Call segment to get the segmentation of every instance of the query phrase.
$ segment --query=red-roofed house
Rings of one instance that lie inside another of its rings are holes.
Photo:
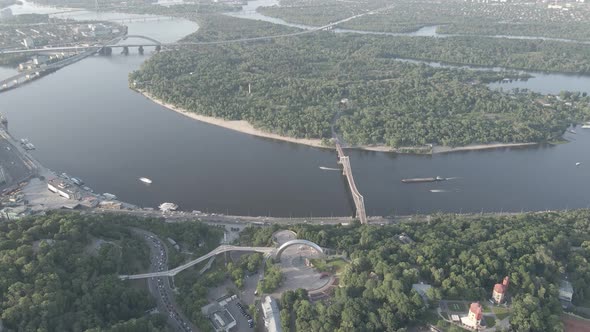
[[[510,277],[506,276],[503,281],[502,284],[495,284],[494,288],[493,289],[493,298],[495,302],[499,304],[503,302],[509,285],[509,278]]]
[[[468,316],[466,317],[461,318],[461,322],[465,325],[473,329],[479,329],[481,326],[481,321],[483,317],[483,309],[480,303],[476,302],[472,303],[471,304],[469,310]]]

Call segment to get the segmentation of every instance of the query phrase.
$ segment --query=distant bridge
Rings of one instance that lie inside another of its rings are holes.
[[[152,38],[141,35],[129,35],[122,37],[122,39],[133,38],[145,39],[151,43],[132,45],[118,44],[119,39],[115,42],[110,42],[104,45],[89,45],[50,47],[34,49],[24,49],[0,50],[0,55],[5,54],[37,53],[42,52],[82,51],[87,50],[99,50],[103,48],[127,47],[152,46],[181,47],[207,45],[215,45],[270,40],[278,38],[291,37],[313,33],[318,31],[331,30],[334,26],[365,15],[378,12],[372,11],[365,13],[355,15],[323,26],[311,28],[306,30],[290,33],[276,35],[225,40],[215,41],[189,42],[182,42],[162,43]]]
[[[287,241],[278,248],[272,247],[245,247],[229,245],[222,245],[210,252],[196,259],[170,270],[157,272],[132,275],[120,275],[119,278],[123,280],[128,280],[143,279],[155,277],[172,277],[180,272],[219,254],[231,251],[236,251],[255,252],[262,253],[268,256],[273,256],[279,261],[283,252],[287,248],[294,245],[305,245],[314,249],[323,255],[323,249],[318,245],[310,241],[301,239],[294,239],[296,240]]]
[[[123,35],[125,36],[118,37],[102,45],[73,45],[75,46],[68,45],[29,49],[0,50],[0,55],[5,54],[17,54],[38,53],[73,52],[94,50],[98,51],[103,48],[110,47],[110,48],[121,47],[157,46],[164,45],[159,41],[148,36],[138,35]],[[128,39],[142,39],[148,41],[148,43],[139,43],[131,45],[129,44],[118,44],[122,40],[126,40]]]

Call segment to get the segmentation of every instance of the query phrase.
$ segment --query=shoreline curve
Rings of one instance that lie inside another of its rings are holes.
[[[254,127],[254,126],[245,120],[225,120],[225,119],[201,115],[165,102],[153,96],[149,92],[138,89],[134,89],[146,98],[155,103],[165,108],[195,120],[227,129],[254,136],[266,138],[325,149],[336,149],[332,146],[326,146],[321,139],[309,139],[288,137],[263,131]],[[387,152],[409,154],[432,154],[447,153],[463,151],[472,151],[503,148],[536,146],[540,143],[529,142],[527,143],[500,143],[478,144],[458,147],[438,146],[432,147],[428,153],[404,152],[408,150],[423,151],[426,147],[409,147],[393,148],[382,145],[371,145],[347,147],[347,148],[378,152]]]

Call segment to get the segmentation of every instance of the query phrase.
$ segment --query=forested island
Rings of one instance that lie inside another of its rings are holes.
[[[426,26],[438,26],[437,32],[447,34],[484,35],[490,36],[499,35],[558,38],[585,41],[590,40],[590,6],[586,3],[573,3],[550,6],[546,3],[534,3],[517,1],[503,2],[478,2],[455,0],[441,2],[424,0],[404,1],[379,0],[367,3],[345,2],[334,0],[279,0],[279,6],[261,7],[257,10],[265,15],[284,19],[289,22],[316,26],[320,26],[371,10],[377,12],[338,25],[339,28],[384,32],[412,32]]]
[[[300,237],[347,255],[351,262],[340,275],[339,286],[331,299],[313,303],[301,291],[284,293],[281,300],[281,319],[285,331],[404,331],[407,327],[426,324],[436,325],[446,331],[463,331],[456,326],[452,326],[435,312],[439,301],[478,301],[488,304],[494,285],[508,275],[510,279],[510,302],[507,308],[497,307],[486,309],[486,314],[499,320],[508,317],[513,331],[564,331],[561,319],[562,307],[558,297],[559,281],[566,277],[572,284],[574,291],[573,312],[577,306],[588,307],[590,303],[590,264],[590,210],[524,214],[509,216],[477,216],[435,215],[423,222],[384,226],[342,226],[296,225],[291,227]],[[433,286],[427,292],[428,304],[411,288],[416,282]],[[271,232],[261,229],[251,237],[268,237]],[[487,324],[496,324],[493,318]]]
[[[553,98],[550,103],[542,102],[546,97],[529,91],[506,93],[490,90],[484,83],[506,79],[518,78],[519,74],[511,72],[491,72],[437,68],[400,61],[398,57],[443,58],[451,62],[509,66],[521,58],[522,67],[581,68],[588,68],[587,49],[571,44],[550,46],[548,42],[507,42],[510,47],[501,47],[494,38],[487,43],[474,43],[469,37],[443,40],[402,38],[320,32],[312,34],[254,42],[188,47],[155,55],[130,75],[130,85],[154,98],[192,113],[228,120],[245,120],[261,131],[290,137],[322,140],[329,146],[332,123],[348,145],[356,146],[384,145],[393,148],[427,145],[464,146],[470,144],[544,142],[559,140],[567,127],[590,118],[589,97],[581,93],[564,94],[563,98]],[[220,16],[208,16],[197,34],[186,37],[186,41],[209,41],[288,33],[296,30],[268,23]],[[557,62],[558,49],[573,55]]]

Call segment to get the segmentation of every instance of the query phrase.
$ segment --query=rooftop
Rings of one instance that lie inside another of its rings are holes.
[[[497,283],[499,284],[495,284],[494,288],[494,292],[501,294],[503,294],[505,292],[505,288],[503,284]]]
[[[267,327],[268,332],[282,332],[280,322],[280,318],[278,306],[276,300],[267,295],[262,302],[262,306],[265,323],[266,329]]]
[[[476,319],[478,320],[482,319],[483,315],[483,310],[481,304],[477,302],[473,302],[475,303],[471,303],[469,311],[475,314],[476,315]]]
[[[573,289],[572,285],[569,281],[565,280],[561,280],[560,285],[560,289],[558,289],[562,292],[573,293]]]

